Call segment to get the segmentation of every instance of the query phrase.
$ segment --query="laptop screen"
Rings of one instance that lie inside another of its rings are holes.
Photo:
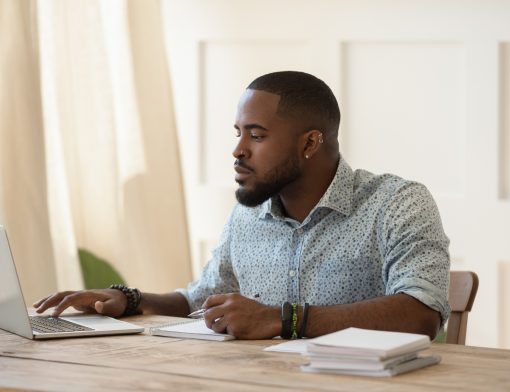
[[[6,232],[4,227],[0,225],[0,328],[29,338],[33,336],[26,308],[9,244]]]

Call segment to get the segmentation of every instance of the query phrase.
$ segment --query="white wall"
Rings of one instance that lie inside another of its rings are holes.
[[[480,288],[469,322],[467,344],[510,348],[510,213],[510,1],[364,1],[288,0],[276,1],[166,0],[164,10],[169,58],[173,80],[185,180],[195,275],[199,272],[218,236],[234,201],[234,188],[231,151],[235,142],[232,125],[239,95],[252,79],[266,72],[289,69],[311,72],[326,81],[339,99],[342,115],[340,142],[342,153],[354,168],[364,168],[378,173],[390,172],[425,183],[435,196],[441,212],[445,229],[451,240],[452,269],[475,270],[480,278]]]

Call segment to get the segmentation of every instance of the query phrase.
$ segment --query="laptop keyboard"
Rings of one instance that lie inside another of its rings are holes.
[[[30,322],[33,330],[39,333],[55,333],[64,332],[87,331],[93,331],[93,329],[80,325],[71,322],[60,318],[47,317],[37,316],[30,316]]]

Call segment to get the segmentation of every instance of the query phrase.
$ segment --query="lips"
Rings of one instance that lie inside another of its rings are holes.
[[[236,171],[235,180],[237,182],[241,182],[245,180],[252,172],[252,170],[251,170],[239,165],[234,165],[234,170]]]

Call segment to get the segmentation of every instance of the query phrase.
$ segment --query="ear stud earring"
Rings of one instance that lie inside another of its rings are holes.
[[[305,155],[305,158],[308,159],[309,159],[309,155]]]
[[[323,138],[321,133],[319,136],[319,143],[322,144],[323,142]]]

